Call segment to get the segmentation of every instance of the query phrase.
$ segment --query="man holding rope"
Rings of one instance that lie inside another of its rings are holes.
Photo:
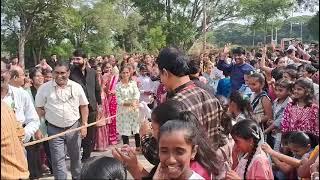
[[[47,122],[47,131],[49,136],[55,135],[70,129],[74,129],[87,124],[89,111],[88,106],[89,103],[81,86],[77,83],[71,80],[69,80],[70,72],[69,64],[58,61],[53,73],[54,79],[42,85],[38,90],[35,100],[37,110],[40,116],[44,116]],[[80,151],[81,143],[81,138],[83,139],[87,134],[87,128],[83,128],[79,131],[75,131],[53,139],[49,141],[53,170],[54,179],[67,179],[67,171],[65,159],[66,154],[65,150],[66,146],[71,162],[71,173],[73,179],[78,179],[80,175],[81,167]]]

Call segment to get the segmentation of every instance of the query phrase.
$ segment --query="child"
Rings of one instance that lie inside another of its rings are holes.
[[[253,119],[253,114],[249,99],[241,94],[239,91],[236,91],[231,93],[229,103],[229,107],[228,111],[232,114],[234,119],[233,124],[245,119]]]
[[[288,103],[292,101],[290,97],[291,91],[293,85],[292,82],[291,82],[286,79],[281,79],[275,83],[275,93],[277,98],[274,102],[272,107],[273,111],[273,117],[274,119],[272,123],[264,132],[264,134],[268,134],[269,133],[275,129],[275,133],[272,134],[272,137],[275,138],[274,146],[274,150],[279,151],[281,139],[280,124],[283,118],[283,114],[284,110],[288,104]]]
[[[254,118],[257,122],[257,123],[261,123],[262,127],[263,131],[265,126],[264,123],[272,119],[272,106],[271,101],[267,94],[263,89],[265,84],[265,79],[262,73],[254,73],[249,76],[249,86],[253,93],[250,98],[251,104],[253,110]]]
[[[217,92],[216,95],[221,95],[227,98],[230,96],[231,91],[231,87],[230,72],[226,71],[223,71],[223,75],[226,77],[224,78],[220,80],[219,80],[217,88]]]
[[[153,178],[156,179],[161,179],[165,178],[174,179],[205,179],[190,168],[190,161],[195,160],[205,163],[209,163],[212,165],[207,167],[211,169],[215,169],[217,172],[217,168],[214,163],[205,158],[211,156],[212,152],[208,144],[202,135],[201,130],[201,126],[194,124],[197,122],[193,120],[170,120],[160,127],[159,136],[159,151],[160,163],[155,174]]]
[[[295,132],[291,133],[289,138],[288,145],[290,149],[290,150],[293,154],[293,157],[299,159],[304,159],[304,158],[308,159],[313,149],[312,148],[311,141],[308,135],[300,131]]]
[[[126,180],[127,178],[127,172],[125,168],[120,161],[117,160],[111,157],[101,156],[94,156],[96,157],[91,157],[83,166],[81,170],[81,174],[80,179],[121,179]]]
[[[249,84],[248,80],[249,82],[248,78],[249,79],[250,72],[244,74],[244,79],[245,83],[243,84],[242,85],[238,91],[245,96],[249,97],[250,98],[252,94],[253,93],[248,85]]]
[[[258,143],[261,139],[259,132],[259,125],[252,120],[242,120],[234,125],[232,129],[231,134],[235,142],[235,145],[240,152],[245,154],[239,159],[235,170],[229,170],[226,174],[226,179],[273,179],[273,175],[270,163],[268,158],[266,154],[262,151],[260,147],[258,147]]]
[[[283,119],[281,123],[281,131],[284,133],[295,131],[307,132],[319,137],[318,114],[318,106],[313,103],[313,97],[314,91],[312,82],[304,78],[300,78],[295,82],[293,92],[293,101],[286,107],[284,111],[284,115]]]
[[[289,81],[293,81],[293,82],[298,78],[298,74],[297,70],[291,69],[287,69],[289,68],[285,69],[284,73],[283,74],[283,78],[289,80]]]

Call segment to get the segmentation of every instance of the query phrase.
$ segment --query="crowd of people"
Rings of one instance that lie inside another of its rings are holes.
[[[122,59],[116,59],[114,55],[90,57],[81,49],[75,50],[69,60],[58,60],[54,53],[49,60],[42,58],[39,64],[27,70],[20,66],[17,58],[1,59],[1,179],[38,179],[46,173],[52,173],[55,179],[67,179],[67,169],[66,160],[70,158],[70,170],[73,179],[127,179],[129,172],[134,179],[282,179],[319,179],[319,46],[307,47],[298,42],[293,42],[287,49],[277,49],[273,47],[266,47],[249,50],[239,47],[231,49],[230,45],[226,45],[223,50],[195,55],[189,55],[175,47],[164,48],[156,55],[134,53],[122,55]],[[35,141],[83,126],[95,122],[94,126],[86,127],[34,145],[23,147],[25,143]],[[141,154],[154,166],[150,172],[137,158],[137,154]],[[111,149],[113,157],[98,156],[91,157],[92,151],[106,151]],[[130,146],[129,137],[134,137],[135,147]]]

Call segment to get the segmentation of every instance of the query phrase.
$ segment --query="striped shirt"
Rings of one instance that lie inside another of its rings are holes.
[[[1,105],[1,179],[28,179],[29,175],[28,166],[22,143],[22,139],[24,134],[24,130],[18,122],[14,113],[6,104],[2,102]]]
[[[223,111],[222,107],[220,104],[219,100],[204,90],[196,86],[192,83],[188,82],[188,83],[177,88],[175,94],[173,94],[171,99],[176,100],[182,103],[186,111],[190,111],[194,114],[205,129],[209,138],[212,142],[214,149],[218,146],[224,145],[225,141],[222,145],[222,139],[219,138],[221,125],[220,118]]]

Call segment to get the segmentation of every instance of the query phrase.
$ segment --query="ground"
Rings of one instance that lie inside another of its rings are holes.
[[[140,161],[149,172],[153,166],[153,165],[148,162],[141,153],[139,155],[138,153],[138,157],[139,163]],[[111,156],[112,158],[111,149],[113,147],[115,146],[110,146],[107,151],[101,152],[94,152],[90,155],[93,156]],[[70,169],[70,164],[69,160],[67,160],[68,178],[71,179],[71,173],[69,169]],[[46,176],[42,178],[39,179],[41,180],[52,180],[54,179],[52,175],[48,176]],[[130,138],[130,145],[133,146],[134,146],[134,138]],[[128,172],[128,179],[132,179],[132,177]],[[121,147],[122,145],[122,143],[119,144],[114,147]]]

